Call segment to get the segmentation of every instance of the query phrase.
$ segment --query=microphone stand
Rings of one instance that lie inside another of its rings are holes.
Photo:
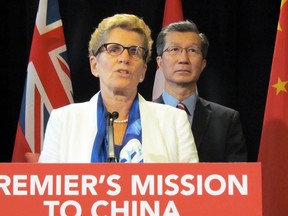
[[[106,118],[107,123],[107,127],[108,141],[108,162],[112,163],[116,163],[117,161],[115,154],[114,141],[114,129],[113,124],[114,126],[114,120],[118,118],[119,114],[118,112],[113,112],[112,114],[108,112],[107,112],[105,116]]]

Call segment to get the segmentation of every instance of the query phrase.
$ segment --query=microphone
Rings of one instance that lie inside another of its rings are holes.
[[[118,118],[119,117],[119,113],[115,111],[111,113],[110,112],[106,112],[105,116],[107,124],[107,128],[108,138],[108,161],[111,162],[117,162],[115,155],[114,142],[114,127],[113,129],[114,120]]]
[[[114,120],[118,118],[119,117],[119,113],[115,111],[113,113],[107,112],[106,112],[105,116],[107,123],[107,125],[112,125],[113,127],[114,121]]]
[[[119,113],[115,111],[114,112],[113,111],[111,115],[112,117],[112,126],[114,124],[114,120],[118,118],[119,117]]]

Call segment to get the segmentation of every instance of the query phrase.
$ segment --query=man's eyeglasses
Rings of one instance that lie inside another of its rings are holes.
[[[147,54],[147,50],[143,47],[139,46],[134,46],[126,47],[120,44],[116,43],[105,43],[100,47],[96,53],[96,55],[100,52],[101,48],[103,48],[104,47],[108,54],[112,55],[113,56],[118,56],[122,54],[125,49],[127,49],[130,56],[131,56],[138,59],[145,59]]]
[[[189,56],[194,56],[198,55],[202,53],[201,49],[198,47],[192,47],[184,48],[177,46],[172,46],[167,48],[162,52],[162,56],[164,52],[166,52],[170,54],[171,55],[181,55],[181,53],[182,53],[184,49]]]

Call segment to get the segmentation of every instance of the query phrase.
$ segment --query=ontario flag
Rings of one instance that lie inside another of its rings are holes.
[[[282,0],[275,44],[271,71],[269,84],[265,111],[262,132],[261,141],[259,150],[258,161],[262,163],[263,213],[264,216],[280,216],[287,215],[288,211],[288,91],[288,25],[288,5],[287,0]]]
[[[70,75],[70,70],[67,62],[67,52],[59,9],[58,0],[40,0],[37,13],[29,59],[27,70],[27,74],[22,101],[13,153],[12,162],[26,162],[25,155],[26,152],[40,153],[42,146],[45,128],[48,119],[50,115],[51,110],[73,102],[72,87]]]
[[[182,21],[183,21],[182,1],[180,0],[166,0],[165,4],[163,20],[162,27],[164,27],[168,25],[173,22]],[[162,72],[158,68],[155,75],[153,90],[152,96],[152,100],[154,100],[158,98],[162,93],[164,89],[164,76]]]

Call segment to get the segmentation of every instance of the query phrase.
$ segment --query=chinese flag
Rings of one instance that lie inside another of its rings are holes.
[[[51,110],[73,102],[72,93],[72,87],[69,67],[67,61],[67,52],[59,9],[58,0],[40,0],[34,30],[32,43],[29,60],[27,68],[27,76],[22,101],[19,119],[15,141],[12,162],[26,162],[25,153],[29,152],[40,153],[42,145],[46,124],[50,114]]]
[[[282,216],[288,214],[288,91],[288,9],[287,0],[282,0],[277,32],[272,65],[265,112],[263,124],[262,134],[259,152],[258,161],[262,163],[263,210],[263,216]]]
[[[166,0],[165,5],[162,28],[169,24],[173,22],[182,21],[183,19],[182,3],[181,0]],[[157,69],[155,76],[153,90],[152,100],[154,100],[158,98],[162,93],[164,88],[164,76],[162,72]]]

